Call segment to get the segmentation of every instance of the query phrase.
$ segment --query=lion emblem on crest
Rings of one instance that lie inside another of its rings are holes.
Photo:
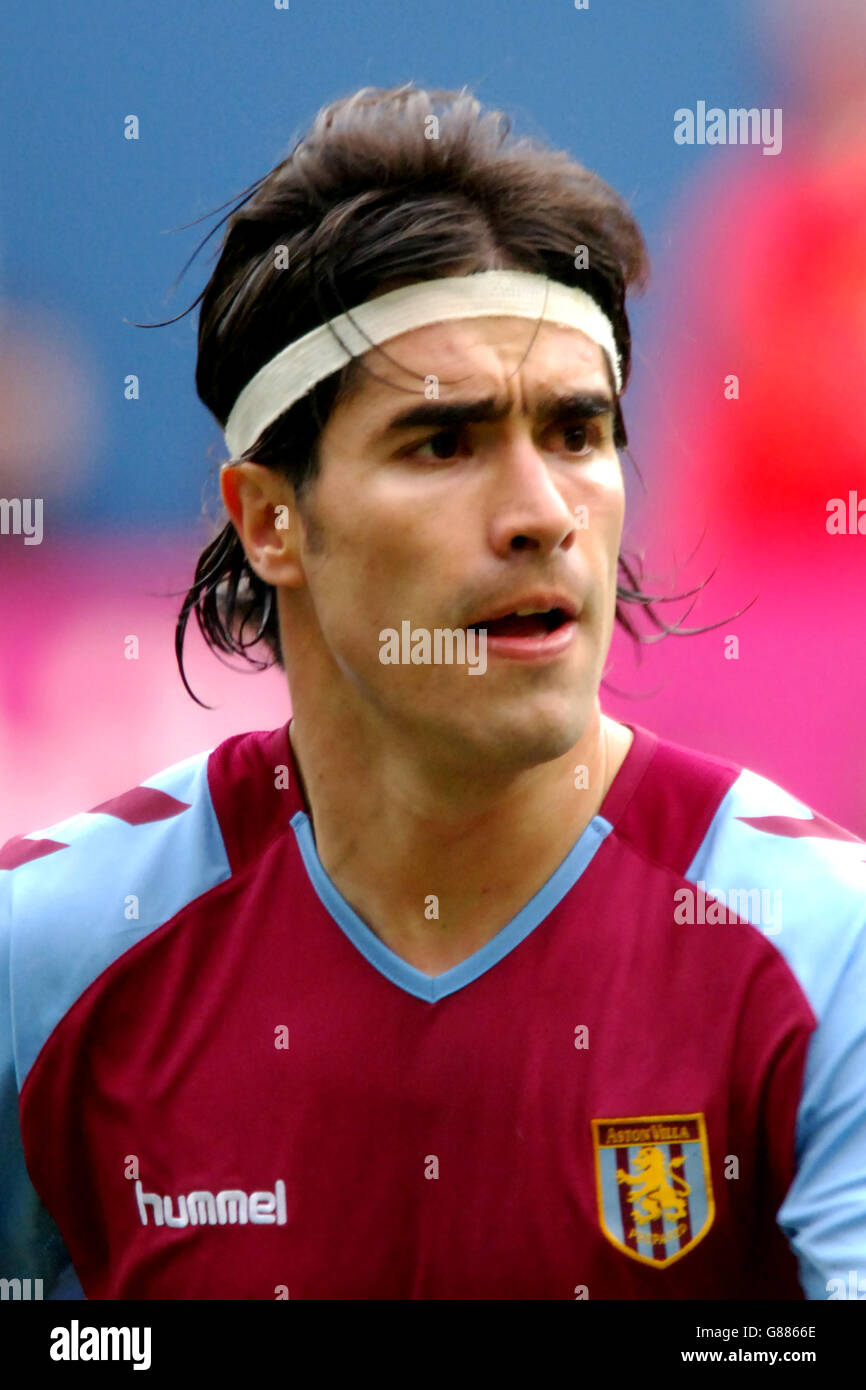
[[[662,1149],[654,1145],[644,1145],[638,1152],[633,1162],[636,1173],[630,1173],[621,1168],[617,1169],[616,1177],[619,1184],[629,1184],[629,1195],[636,1224],[644,1224],[664,1216],[673,1221],[682,1218],[687,1212],[686,1198],[691,1190],[690,1185],[674,1169],[683,1165],[684,1157],[668,1159]]]

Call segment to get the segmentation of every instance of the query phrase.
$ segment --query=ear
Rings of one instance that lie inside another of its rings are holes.
[[[223,502],[240,539],[250,566],[259,577],[270,585],[294,588],[303,585],[304,574],[299,555],[300,530],[295,492],[288,480],[275,470],[249,460],[223,465],[220,476],[220,488]]]

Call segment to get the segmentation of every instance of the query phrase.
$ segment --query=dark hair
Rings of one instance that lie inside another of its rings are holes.
[[[393,89],[365,88],[324,108],[287,158],[253,184],[211,232],[228,223],[218,263],[200,299],[196,387],[200,398],[223,428],[235,401],[253,375],[283,347],[329,319],[400,283],[498,268],[523,269],[583,288],[599,303],[613,325],[625,386],[631,370],[631,334],[625,307],[626,291],[644,289],[650,268],[641,232],[623,199],[601,179],[564,153],[512,134],[509,118],[500,111],[485,111],[469,91],[422,90],[409,83]],[[201,553],[177,621],[175,647],[181,679],[194,700],[183,666],[183,641],[191,612],[212,651],[239,654],[259,669],[283,663],[273,589],[251,569],[231,520]],[[286,411],[240,456],[281,471],[302,495],[318,470],[317,440],[331,410],[362,378],[365,370],[355,358]],[[651,603],[671,600],[642,594],[633,567],[618,557],[627,585],[617,585],[616,619],[636,641],[644,641],[623,606],[640,603],[662,633],[675,631],[652,613]],[[617,402],[614,441],[619,448],[628,446],[624,420]],[[269,649],[271,660],[260,661],[247,654],[260,641]]]

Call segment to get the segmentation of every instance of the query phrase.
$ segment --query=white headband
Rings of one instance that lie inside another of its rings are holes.
[[[447,277],[415,283],[393,290],[334,318],[290,344],[264,365],[241,391],[226,422],[225,439],[231,458],[236,459],[253,445],[267,427],[322,380],[368,350],[410,330],[441,321],[498,315],[549,321],[580,330],[605,350],[613,368],[618,395],[622,389],[621,367],[611,322],[590,294],[542,275],[520,271],[492,270],[461,277]]]

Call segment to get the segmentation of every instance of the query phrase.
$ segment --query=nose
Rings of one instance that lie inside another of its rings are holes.
[[[536,550],[544,554],[572,548],[577,528],[574,515],[556,485],[543,455],[528,436],[521,432],[501,441],[497,451],[497,467],[492,485],[497,493],[492,522],[492,544],[497,554],[504,558],[515,551]]]

